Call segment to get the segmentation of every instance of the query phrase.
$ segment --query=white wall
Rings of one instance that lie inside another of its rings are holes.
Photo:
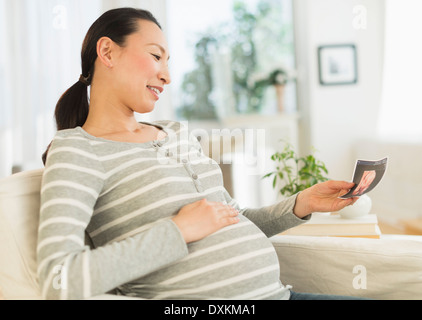
[[[356,160],[353,151],[354,144],[360,140],[376,136],[376,126],[380,103],[381,85],[383,61],[384,0],[295,0],[296,34],[298,61],[299,82],[298,95],[299,106],[302,118],[301,125],[301,152],[309,152],[311,147],[318,149],[317,156],[325,162],[330,173],[330,178],[350,180],[353,172],[353,166]],[[352,43],[357,46],[358,62],[358,83],[354,85],[332,86],[320,86],[319,81],[317,50],[319,45]],[[353,25],[358,17],[354,12],[355,6],[363,6],[367,12],[367,24],[365,29],[358,29]]]
[[[386,141],[379,138],[377,129],[380,113],[384,59],[384,49],[385,15],[386,5],[384,0],[294,0],[295,6],[299,83],[298,101],[301,114],[301,153],[310,152],[311,145],[320,151],[316,155],[326,163],[332,179],[351,180],[356,159],[371,159],[376,160],[389,156],[388,170],[379,186],[370,193],[373,204],[372,212],[376,213],[380,219],[393,223],[403,219],[422,217],[422,199],[419,194],[422,189],[422,170],[420,164],[422,149],[420,143],[415,144]],[[358,51],[358,85],[326,87],[319,84],[317,49],[322,44],[355,43]],[[366,29],[355,28],[353,23],[357,17],[353,9],[360,5],[367,10]],[[397,122],[403,116],[398,115]]]
[[[384,156],[388,156],[388,161],[387,170],[380,184],[369,194],[373,202],[372,212],[377,213],[378,217],[387,222],[394,223],[400,220],[412,219],[422,217],[422,198],[420,195],[422,188],[422,168],[421,170],[422,146],[420,143],[406,143],[367,139],[354,146],[354,155],[357,157],[369,156],[375,158],[380,158]]]

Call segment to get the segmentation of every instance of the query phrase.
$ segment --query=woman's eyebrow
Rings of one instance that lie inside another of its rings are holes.
[[[159,44],[155,43],[150,43],[146,45],[151,46],[155,46],[159,48],[162,53],[162,54],[166,54],[167,52],[164,47]],[[168,60],[170,60],[170,56],[168,56]]]

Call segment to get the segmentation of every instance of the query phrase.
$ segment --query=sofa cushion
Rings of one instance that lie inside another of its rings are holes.
[[[303,292],[367,297],[375,299],[422,299],[422,237],[383,237],[379,239],[288,236],[276,236],[271,239],[279,257],[281,272],[280,279],[285,284],[292,285],[294,291]]]
[[[36,271],[37,267],[36,256],[37,235],[39,216],[40,197],[39,197],[42,174],[43,170],[35,170],[13,175],[0,181],[0,256],[2,257],[0,261],[0,288],[5,299],[41,299],[38,287]]]

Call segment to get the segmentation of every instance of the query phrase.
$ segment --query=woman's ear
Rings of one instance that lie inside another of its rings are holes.
[[[114,43],[110,38],[106,37],[103,37],[98,40],[97,45],[97,54],[98,58],[105,66],[109,68],[113,67],[112,60],[112,49],[114,45]]]

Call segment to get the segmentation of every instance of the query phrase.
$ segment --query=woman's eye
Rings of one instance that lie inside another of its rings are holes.
[[[161,58],[159,55],[153,54],[152,55],[155,59],[159,61]]]

